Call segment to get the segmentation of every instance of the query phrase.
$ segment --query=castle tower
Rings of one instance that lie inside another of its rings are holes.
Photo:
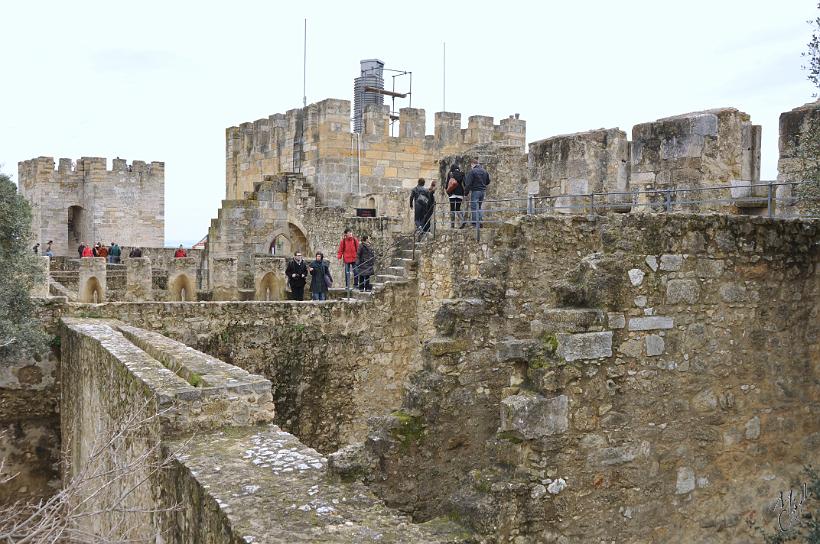
[[[364,127],[363,118],[364,113],[368,105],[383,105],[384,97],[380,94],[365,91],[365,87],[372,87],[380,89],[384,89],[384,83],[383,74],[384,62],[377,59],[366,59],[360,61],[360,76],[354,79],[354,132],[358,133],[362,133]]]
[[[53,252],[59,256],[77,256],[77,247],[84,242],[93,243],[98,241],[107,244],[115,242],[122,246],[164,247],[164,162],[133,161],[130,165],[123,159],[113,159],[111,170],[107,169],[107,159],[97,157],[83,157],[75,162],[62,157],[56,165],[53,157],[39,157],[18,163],[18,175],[20,192],[32,206],[32,234],[42,245],[53,239]]]

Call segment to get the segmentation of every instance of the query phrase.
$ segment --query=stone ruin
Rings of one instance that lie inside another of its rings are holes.
[[[473,117],[465,130],[455,114],[437,113],[435,135],[425,137],[422,110],[405,111],[399,138],[388,137],[381,109],[368,110],[361,139],[349,133],[349,102],[330,100],[227,130],[226,199],[209,227],[208,248],[174,260],[169,249],[147,248],[145,257],[114,265],[91,259],[51,259],[50,297],[38,299],[42,321],[54,339],[50,356],[0,366],[0,420],[15,439],[0,447],[0,453],[20,475],[0,490],[0,500],[43,495],[90,461],[95,437],[138,414],[148,422],[138,446],[114,451],[98,468],[116,467],[143,454],[164,463],[159,471],[129,473],[86,506],[100,513],[83,519],[83,528],[99,534],[125,523],[137,538],[175,542],[599,542],[738,542],[776,527],[779,494],[800,485],[804,465],[820,463],[819,221],[797,217],[781,186],[770,217],[757,217],[770,190],[759,183],[760,131],[743,112],[725,107],[634,126],[630,141],[621,129],[598,130],[535,141],[524,154],[524,121]],[[542,214],[519,212],[475,235],[441,226],[433,240],[413,242],[405,188],[419,176],[442,179],[450,163],[478,155],[494,176],[490,197],[537,195]],[[282,268],[294,249],[333,255],[342,229],[369,234],[382,255],[371,294],[319,303],[285,302]],[[781,116],[781,181],[795,181],[794,147],[820,104],[813,103]],[[120,518],[106,501],[145,476],[150,483],[128,494],[133,517]],[[696,188],[718,203],[693,202],[687,195]],[[377,208],[377,217],[354,217],[354,207]],[[63,475],[54,470],[61,456],[72,461]]]

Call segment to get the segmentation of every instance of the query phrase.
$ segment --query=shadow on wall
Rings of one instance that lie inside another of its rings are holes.
[[[169,299],[175,301],[196,301],[196,292],[194,280],[187,274],[181,273],[173,277],[168,283]]]
[[[103,289],[97,277],[93,276],[87,280],[80,292],[80,302],[87,303],[100,303],[105,301]]]
[[[282,273],[268,272],[259,281],[256,290],[255,300],[264,301],[286,300],[285,283],[285,278]]]

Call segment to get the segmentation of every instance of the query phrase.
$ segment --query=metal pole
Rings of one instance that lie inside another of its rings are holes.
[[[672,206],[671,197],[671,191],[672,190],[668,189],[665,192],[665,203],[666,211],[667,213],[671,211]]]
[[[594,208],[594,202],[595,204],[594,197],[594,192],[589,195],[590,197],[590,216],[594,216],[595,213]]]
[[[303,107],[306,107],[306,38],[307,20],[305,17],[304,22],[304,32],[303,55]]]
[[[534,195],[530,194],[529,196],[528,194],[527,207],[527,215],[533,215],[534,213]]]
[[[772,219],[774,211],[773,208],[773,192],[772,183],[771,180],[768,184],[767,193],[767,209],[768,217]]]
[[[443,88],[442,90],[443,94],[442,98],[443,100],[443,104],[442,111],[446,111],[446,42],[443,42]]]

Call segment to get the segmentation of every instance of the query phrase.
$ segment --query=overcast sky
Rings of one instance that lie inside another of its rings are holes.
[[[0,165],[16,179],[18,161],[42,155],[60,157],[103,156],[166,162],[166,242],[195,241],[204,235],[224,196],[225,128],[301,106],[303,18],[308,18],[308,103],[330,97],[352,99],[352,84],[361,58],[381,58],[388,67],[413,71],[413,106],[426,109],[428,133],[433,131],[432,113],[442,110],[442,41],[447,49],[447,110],[461,112],[464,126],[469,115],[491,115],[498,119],[517,112],[527,121],[527,141],[602,127],[619,127],[629,133],[633,124],[706,108],[733,106],[749,113],[754,123],[763,125],[762,178],[776,177],[778,115],[811,100],[812,88],[801,69],[801,54],[812,32],[806,21],[817,14],[816,0],[743,0],[516,2],[267,2],[75,1],[43,2],[28,0],[4,3],[0,65],[5,75],[0,102]]]

